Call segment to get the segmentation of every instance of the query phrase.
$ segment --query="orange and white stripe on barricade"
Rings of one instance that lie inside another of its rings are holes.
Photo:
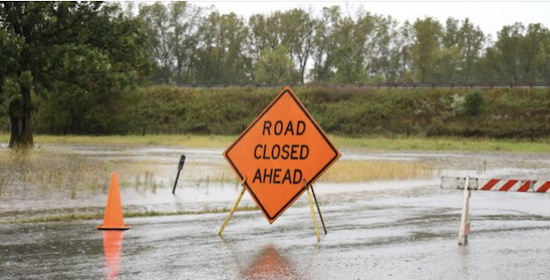
[[[516,192],[550,193],[550,181],[525,180],[509,179],[486,179],[470,178],[469,186],[468,190],[487,191]],[[463,190],[465,186],[466,177],[441,177],[441,188],[448,189],[454,189]]]
[[[446,189],[452,189],[463,190],[463,206],[458,238],[459,245],[463,245],[467,244],[470,230],[469,211],[469,199],[471,195],[471,191],[486,191],[513,192],[550,193],[550,181],[540,180],[528,180],[506,179],[487,179],[464,177],[441,177],[441,188]]]

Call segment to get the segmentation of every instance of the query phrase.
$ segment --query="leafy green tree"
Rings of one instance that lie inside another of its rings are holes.
[[[515,23],[515,24],[503,27],[498,33],[498,38],[493,47],[488,48],[485,60],[486,67],[489,67],[486,75],[496,77],[499,81],[510,82],[526,82],[543,81],[548,78],[541,75],[541,69],[544,69],[545,59],[550,37],[550,31],[540,24],[531,24],[526,28],[522,23]]]
[[[158,83],[164,83],[168,84],[172,82],[173,78],[173,73],[175,58],[172,39],[172,28],[170,20],[170,12],[167,6],[159,2],[157,2],[151,5],[141,5],[139,11],[139,18],[144,22],[149,40],[149,52],[156,62],[156,67],[155,76],[152,78]]]
[[[182,84],[189,83],[194,81],[194,63],[200,41],[200,36],[199,27],[203,25],[205,19],[203,15],[204,9],[196,6],[187,2],[171,2],[168,4],[157,2],[149,5],[145,4],[140,4],[138,17],[144,22],[148,35],[150,52],[156,63],[157,69],[153,79],[158,83],[174,84]]]
[[[17,70],[19,66],[19,62],[21,53],[21,49],[24,42],[18,37],[11,33],[9,33],[2,29],[0,29],[0,61],[2,62],[0,65],[0,115],[4,116],[9,114],[9,105],[15,100],[19,98],[20,87],[18,83]],[[15,120],[10,118],[12,124]],[[10,127],[6,123],[5,128]]]
[[[479,79],[479,72],[478,65],[483,53],[484,46],[486,42],[486,38],[479,26],[474,26],[467,17],[462,23],[462,27],[458,30],[459,38],[458,44],[462,58],[461,67],[462,73],[462,77],[461,81],[466,82],[473,82]]]
[[[204,25],[200,29],[202,43],[197,53],[196,70],[196,75],[198,83],[203,83],[212,84],[216,83],[229,84],[240,84],[250,82],[249,74],[251,65],[251,61],[246,52],[248,33],[248,29],[245,24],[243,18],[233,13],[227,14],[220,14],[217,12],[212,12],[206,20]]]
[[[314,46],[312,51],[313,67],[311,70],[311,76],[314,81],[319,82],[327,82],[331,80],[333,76],[332,65],[333,54],[336,44],[335,37],[334,35],[338,26],[338,22],[341,15],[340,7],[336,6],[322,8],[323,9],[321,18],[316,21],[315,27]]]
[[[273,85],[278,84],[293,84],[297,79],[298,74],[290,57],[287,48],[283,45],[278,45],[273,51],[269,47],[264,49],[261,53],[255,75],[257,83]]]
[[[106,123],[110,118],[109,101],[124,90],[140,82],[150,67],[150,61],[145,46],[147,42],[139,21],[125,18],[115,5],[96,2],[1,2],[0,7],[0,28],[4,34],[20,43],[20,56],[14,57],[11,79],[8,83],[11,91],[17,90],[20,96],[9,104],[9,111],[12,121],[10,147],[20,146],[25,147],[33,145],[33,132],[32,113],[36,111],[36,105],[31,101],[35,95],[43,99],[64,97],[70,101],[67,107],[59,106],[57,112],[69,113],[72,117],[81,118],[82,122],[71,119],[71,128],[87,127],[86,131],[92,133],[105,133],[108,128]],[[93,103],[86,102],[89,96],[97,102]]]
[[[193,82],[194,58],[200,43],[200,34],[199,29],[203,22],[203,16],[202,18],[203,9],[187,2],[172,2],[170,5],[170,24],[172,31],[170,38],[170,44],[175,60],[175,80],[176,84],[183,84]]]
[[[436,67],[440,49],[440,42],[442,34],[442,28],[440,23],[432,18],[428,17],[424,19],[418,19],[413,25],[415,33],[415,41],[411,48],[413,64],[416,71],[418,80],[423,83],[430,82],[435,82],[435,77],[437,72]]]
[[[250,30],[249,36],[250,46],[250,52],[256,63],[259,61],[260,54],[264,49],[269,48],[273,50],[281,43],[280,32],[281,12],[276,12],[270,15],[255,14],[250,17],[248,21],[248,25]]]
[[[293,9],[280,14],[280,33],[282,45],[283,44],[288,47],[290,54],[297,63],[301,83],[304,84],[305,82],[306,67],[311,55],[314,41],[315,21],[312,17],[311,12],[307,12],[301,9]]]

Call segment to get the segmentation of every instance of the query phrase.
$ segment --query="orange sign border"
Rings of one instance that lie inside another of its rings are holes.
[[[313,118],[309,112],[290,88],[289,86],[286,86],[275,98],[252,122],[227,149],[223,153],[224,158],[228,161],[232,168],[237,174],[242,182],[244,178],[228,155],[231,150],[260,120],[273,106],[280,98],[286,94],[289,94],[299,107],[313,124],[317,130],[330,147],[335,153],[334,157],[310,180],[306,181],[306,185],[297,192],[290,201],[286,203],[274,216],[270,216],[260,201],[256,196],[248,184],[248,182],[244,182],[244,186],[252,196],[255,202],[261,209],[263,214],[271,224],[283,213],[306,191],[308,187],[312,186],[319,177],[333,164],[341,157],[341,153],[336,148],[326,135],[319,125]]]

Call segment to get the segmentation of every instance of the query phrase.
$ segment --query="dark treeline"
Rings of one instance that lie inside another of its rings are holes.
[[[346,15],[338,6],[326,7],[316,13],[301,9],[278,11],[268,14],[257,14],[244,18],[233,13],[222,14],[211,8],[205,9],[185,2],[141,4],[134,16],[143,20],[149,36],[150,50],[157,66],[154,82],[165,84],[298,84],[308,81],[320,83],[417,82],[423,83],[518,82],[550,82],[550,31],[540,23],[533,23],[526,26],[520,23],[502,27],[494,40],[468,19],[448,18],[444,23],[429,17],[410,22],[398,22],[390,16],[383,16],[360,9],[353,15]]]

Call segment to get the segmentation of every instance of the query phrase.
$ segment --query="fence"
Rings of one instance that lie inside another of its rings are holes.
[[[294,84],[289,84],[292,88],[307,87],[359,88],[370,88],[374,89],[383,88],[404,88],[408,89],[423,88],[483,88],[487,89],[498,88],[550,88],[550,82],[520,82],[514,83],[496,82],[494,83],[368,83],[346,84],[342,84],[330,83],[326,84],[322,83]],[[182,84],[176,86],[183,88],[206,88],[210,89],[221,88],[280,88],[285,86],[285,84],[210,84],[200,83],[198,84]]]

